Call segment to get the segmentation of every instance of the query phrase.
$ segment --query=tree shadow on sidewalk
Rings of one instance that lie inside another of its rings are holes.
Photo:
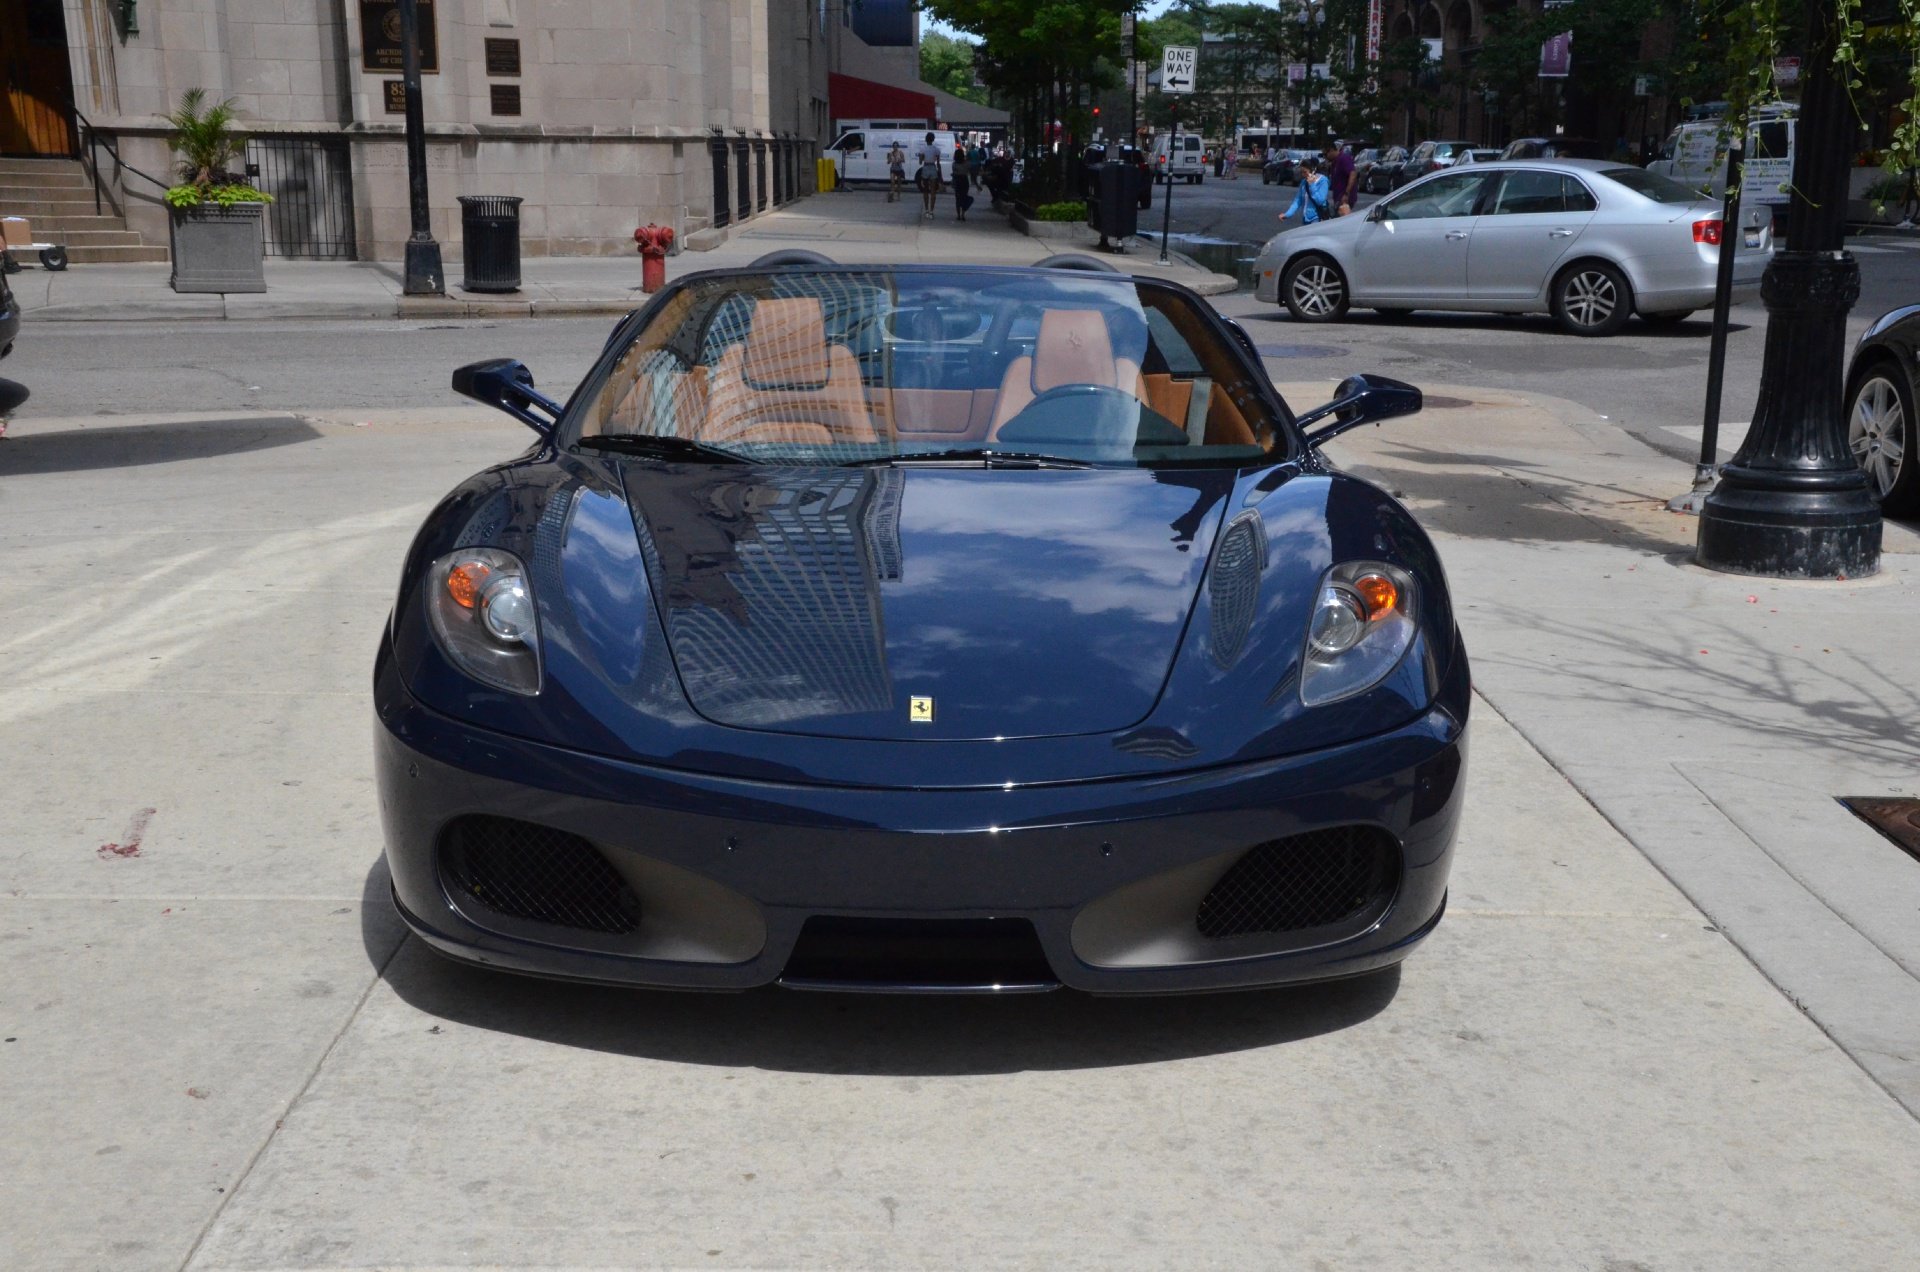
[[[39,434],[12,431],[0,443],[0,475],[23,475],[96,470],[204,459],[278,447],[317,439],[321,435],[305,422],[288,416],[210,421],[195,421],[101,428],[67,429]]]

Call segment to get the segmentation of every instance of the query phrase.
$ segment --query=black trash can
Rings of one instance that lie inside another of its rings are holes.
[[[491,195],[457,196],[462,210],[463,262],[463,289],[479,292],[514,292],[520,288],[519,207],[523,200],[519,197]]]

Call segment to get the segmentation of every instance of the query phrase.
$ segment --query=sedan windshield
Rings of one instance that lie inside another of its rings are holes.
[[[1600,175],[1652,201],[1665,204],[1686,204],[1698,201],[1703,197],[1701,193],[1691,189],[1663,175],[1632,167],[1615,167],[1601,170]]]
[[[694,277],[657,304],[589,383],[569,425],[572,443],[605,452],[671,458],[833,465],[892,463],[1165,466],[1238,466],[1289,453],[1291,431],[1270,405],[1270,390],[1217,321],[1180,291],[1126,277],[1069,271],[800,269]]]

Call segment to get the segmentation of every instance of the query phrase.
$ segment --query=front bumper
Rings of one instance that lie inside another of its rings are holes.
[[[478,730],[423,706],[406,693],[384,652],[376,677],[378,782],[395,903],[412,930],[445,955],[498,968],[566,979],[734,991],[771,983],[867,990],[1072,988],[1101,993],[1205,991],[1354,976],[1402,960],[1442,914],[1462,784],[1467,689],[1464,657],[1456,661],[1442,704],[1393,732],[1317,753],[1160,777],[999,789],[889,790],[741,780],[640,765]],[[1189,900],[1216,882],[1252,845],[1321,828],[1358,825],[1390,836],[1398,851],[1391,888],[1347,930],[1316,932],[1307,944],[1287,933],[1208,940],[1198,934]],[[495,915],[447,877],[439,844],[450,821],[475,815],[512,818],[584,837],[634,886],[642,915],[638,932],[622,938],[527,923]],[[808,922],[1010,921],[1030,925],[1044,972],[1011,985],[998,975],[980,980],[869,977],[826,985],[794,968]]]

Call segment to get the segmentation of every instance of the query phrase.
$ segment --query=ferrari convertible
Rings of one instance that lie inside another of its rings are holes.
[[[1276,392],[1248,335],[1186,289],[1076,257],[1026,268],[846,267],[792,251],[737,269],[688,274],[622,321],[565,405],[542,394],[525,366],[503,358],[460,368],[452,387],[510,413],[538,435],[527,451],[468,479],[437,505],[413,541],[375,668],[378,782],[394,901],[410,928],[441,953],[507,971],[600,982],[722,990],[766,985],[858,991],[1201,991],[1353,976],[1401,961],[1441,920],[1461,792],[1469,669],[1434,544],[1389,493],[1334,468],[1317,448],[1346,429],[1420,409],[1419,390],[1381,377],[1353,376],[1324,407],[1296,416]]]

